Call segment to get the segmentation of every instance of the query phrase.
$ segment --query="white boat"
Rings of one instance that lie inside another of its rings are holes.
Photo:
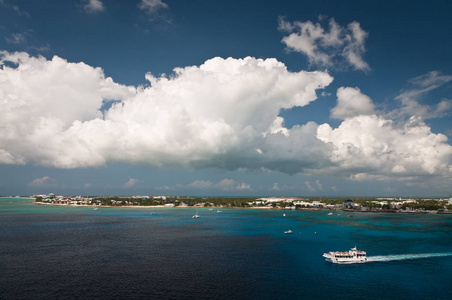
[[[95,211],[96,211],[99,209],[97,208],[92,209]]]
[[[331,212],[329,213],[327,214],[329,215],[333,215],[333,213]]]
[[[283,217],[287,216],[285,215],[287,214],[283,214]]]
[[[348,251],[344,252],[338,252],[340,251],[325,253],[324,252],[323,257],[325,257],[327,261],[340,264],[362,263],[363,263],[367,261],[366,252],[364,251],[357,250],[356,245],[355,247]]]
[[[200,215],[198,213],[198,209],[196,209],[196,214],[191,217],[194,218],[200,218]]]
[[[286,234],[290,234],[294,233],[290,230],[283,232]]]
[[[222,211],[221,210],[217,210],[217,213],[221,213]]]

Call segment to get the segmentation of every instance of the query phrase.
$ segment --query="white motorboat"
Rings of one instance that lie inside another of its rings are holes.
[[[348,251],[344,252],[338,252],[340,251],[325,253],[324,252],[323,257],[325,257],[327,261],[340,264],[362,263],[363,263],[367,261],[367,259],[366,252],[364,251],[357,250],[356,245],[355,247]]]
[[[200,218],[200,215],[198,213],[198,209],[196,209],[196,214],[191,217],[194,218]]]

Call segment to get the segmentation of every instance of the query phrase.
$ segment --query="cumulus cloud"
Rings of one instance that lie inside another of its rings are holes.
[[[124,187],[129,188],[133,187],[134,186],[140,182],[140,180],[134,178],[130,178],[124,185]]]
[[[0,101],[2,108],[0,115],[0,161],[5,162],[22,164],[28,162],[46,166],[53,166],[65,168],[100,165],[104,164],[106,160],[100,153],[91,147],[103,147],[98,142],[89,140],[96,137],[92,135],[81,137],[77,130],[86,120],[98,124],[102,123],[102,114],[99,109],[105,99],[122,99],[135,95],[135,89],[116,84],[111,78],[106,78],[100,68],[94,68],[82,63],[70,63],[65,60],[55,56],[51,61],[41,57],[31,57],[24,53],[14,53],[0,52]],[[104,142],[109,137],[103,137]],[[109,132],[103,132],[104,136]]]
[[[45,177],[34,179],[30,184],[29,182],[29,186],[34,187],[53,187],[56,185],[56,181],[48,176],[43,176]]]
[[[31,57],[27,54],[1,52],[0,59],[0,164],[34,164],[48,167],[69,168],[101,166],[109,163],[120,162],[161,167],[203,168],[212,167],[234,170],[241,169],[278,171],[291,174],[300,173],[315,175],[347,176],[355,180],[409,179],[418,176],[450,176],[452,172],[451,160],[452,150],[445,135],[433,133],[420,116],[414,116],[403,122],[395,122],[375,111],[373,102],[357,88],[341,87],[337,93],[338,102],[331,115],[343,121],[338,127],[311,122],[286,128],[280,110],[306,106],[317,98],[316,91],[330,84],[333,78],[325,72],[289,72],[284,64],[274,59],[258,59],[254,58],[234,59],[213,58],[198,66],[176,68],[171,76],[155,76],[150,73],[145,74],[151,85],[137,88],[118,84],[105,76],[102,70],[82,63],[72,63],[56,56],[49,60],[42,57]],[[199,180],[187,186],[194,188],[214,188],[226,190],[251,190],[250,184],[226,179],[217,183]],[[323,185],[319,181],[309,186],[321,189]],[[114,103],[110,108],[101,110],[105,102]],[[131,178],[130,185],[137,183]]]
[[[323,67],[331,67],[343,64],[349,65],[355,69],[367,72],[370,68],[363,58],[365,51],[365,41],[368,35],[361,27],[359,23],[355,21],[350,23],[345,27],[340,26],[332,17],[328,23],[328,29],[324,28],[320,21],[323,21],[324,17],[319,18],[319,22],[314,23],[310,21],[304,22],[294,21],[296,22],[287,22],[282,16],[279,20],[279,30],[290,34],[281,40],[289,49],[306,55],[311,65]]]
[[[432,133],[429,127],[419,118],[413,117],[401,127],[396,125],[392,121],[376,115],[361,115],[345,119],[340,126],[334,129],[328,124],[323,124],[318,127],[317,138],[332,146],[330,160],[335,164],[328,169],[323,170],[323,172],[349,174],[350,178],[356,180],[386,180],[390,178],[395,178],[399,180],[410,180],[412,175],[431,175],[450,176],[452,169],[451,163],[452,153],[452,147],[448,143],[445,135]]]
[[[440,102],[437,109],[431,109],[428,105],[423,109],[419,109],[423,106],[412,100],[419,95],[452,79],[445,76],[440,76],[436,73],[429,73],[428,75],[416,78],[410,81],[421,89],[407,91],[396,99],[402,99],[400,108],[388,113],[379,115],[374,109],[373,101],[367,96],[361,93],[358,88],[339,88],[337,92],[338,104],[331,111],[331,117],[344,120],[335,130],[328,124],[321,124],[317,130],[317,138],[330,147],[329,161],[333,164],[316,173],[326,173],[349,176],[350,179],[359,181],[368,180],[386,180],[390,179],[403,180],[414,180],[416,176],[450,176],[452,171],[451,161],[452,155],[452,147],[448,144],[446,135],[432,133],[430,127],[423,122],[424,117],[431,116],[434,111],[446,111],[450,106],[445,102]],[[408,119],[400,118],[401,114]]]
[[[374,114],[374,105],[371,99],[367,96],[361,93],[359,88],[342,87],[337,90],[337,105],[331,111],[331,117],[338,119],[344,119],[360,115],[369,115]]]
[[[150,73],[145,76],[151,83],[150,87],[137,89],[116,84],[111,78],[106,78],[101,69],[91,67],[83,63],[70,63],[56,56],[51,61],[41,57],[30,57],[25,53],[3,53],[1,58],[0,81],[0,96],[3,106],[0,123],[4,130],[0,131],[0,161],[12,163],[31,163],[62,168],[97,166],[116,161],[163,166],[195,167],[218,166],[233,169],[240,167],[241,161],[260,154],[253,149],[262,149],[271,153],[282,152],[270,144],[284,138],[284,130],[265,136],[273,127],[281,109],[307,105],[316,99],[316,90],[329,84],[333,78],[322,72],[289,72],[283,64],[274,59],[229,59],[214,58],[201,65],[175,69],[175,74],[170,77],[155,77]],[[120,100],[103,114],[100,110],[104,101],[113,99]],[[294,135],[307,128],[293,128]],[[15,63],[16,67],[7,66],[4,62]]]
[[[103,3],[99,0],[88,0],[84,7],[85,12],[90,13],[95,13],[103,11],[105,10]]]

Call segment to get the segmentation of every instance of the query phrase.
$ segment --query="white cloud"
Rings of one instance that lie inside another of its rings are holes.
[[[210,181],[198,180],[188,185],[189,187],[198,188],[207,188],[212,186],[214,184]]]
[[[135,95],[135,89],[119,85],[113,82],[111,78],[106,78],[100,68],[94,68],[82,63],[70,63],[56,56],[49,61],[42,57],[30,57],[25,53],[14,53],[0,52],[0,101],[2,108],[0,112],[0,161],[21,164],[29,162],[41,165],[67,168],[100,165],[104,164],[106,160],[99,152],[92,148],[105,146],[105,137],[98,141],[90,141],[95,136],[89,135],[84,137],[80,136],[81,132],[74,131],[87,121],[92,121],[92,124],[102,124],[102,114],[99,110],[104,99],[122,99]],[[16,68],[5,66],[5,61],[16,64]],[[101,133],[108,136],[108,131]],[[99,128],[94,129],[90,127],[99,133]]]
[[[87,2],[84,6],[84,8],[85,12],[90,13],[95,13],[103,11],[105,10],[103,3],[99,0],[87,0]]]
[[[338,64],[345,63],[357,70],[366,71],[370,70],[369,65],[364,61],[362,56],[365,52],[365,41],[368,35],[361,27],[359,23],[355,21],[348,24],[346,28],[341,26],[333,19],[329,19],[328,30],[324,29],[321,23],[312,23],[311,21],[303,22],[296,21],[292,23],[287,21],[283,18],[279,18],[279,30],[290,33],[283,38],[282,42],[287,45],[288,49],[302,53],[306,55],[311,65],[323,67],[332,67]]]
[[[323,188],[323,186],[320,182],[320,180],[316,180],[316,182],[315,182],[319,190],[322,190]]]
[[[362,94],[358,88],[339,88],[337,93],[338,101],[337,106],[331,110],[332,117],[344,120],[338,128],[334,129],[328,124],[319,125],[317,133],[317,137],[332,147],[329,160],[334,164],[317,173],[324,172],[334,174],[348,175],[350,179],[359,181],[368,180],[385,180],[392,179],[410,181],[419,176],[450,176],[452,172],[451,160],[452,156],[452,147],[448,144],[446,135],[432,133],[431,128],[424,123],[423,118],[446,112],[450,107],[449,101],[445,100],[440,102],[435,108],[425,105],[420,105],[415,99],[426,92],[452,80],[452,77],[433,72],[410,81],[416,88],[407,91],[396,98],[401,100],[401,107],[385,115],[379,116],[374,110],[374,104],[368,96]]]
[[[331,117],[338,119],[344,119],[360,115],[369,115],[374,114],[374,105],[371,99],[367,96],[361,93],[359,88],[342,87],[337,90],[337,106],[331,110]]]
[[[306,181],[304,182],[305,184],[308,189],[308,190],[313,191],[315,191],[315,189],[314,189],[309,181]]]
[[[168,8],[168,5],[161,0],[141,0],[141,1],[138,5],[139,8],[144,11],[148,14],[150,15],[154,15],[158,10]]]
[[[124,187],[129,188],[134,186],[140,182],[140,180],[134,178],[130,178],[127,183],[124,184]]]
[[[161,186],[163,187],[158,187],[155,189],[160,190],[166,191],[175,190],[175,187],[173,186]]]
[[[0,72],[0,100],[3,104],[0,121],[0,126],[5,129],[0,132],[0,161],[12,163],[31,163],[62,168],[72,168],[104,165],[108,162],[144,163],[156,166],[202,167],[223,165],[223,167],[235,169],[250,156],[263,156],[254,150],[281,152],[271,144],[271,140],[280,139],[280,133],[263,135],[273,128],[276,120],[284,121],[277,116],[281,109],[307,105],[316,99],[316,90],[329,84],[333,78],[322,72],[289,72],[283,64],[274,59],[261,60],[249,57],[244,59],[226,59],[216,58],[206,61],[203,65],[175,69],[175,75],[169,78],[146,75],[152,87],[136,89],[117,84],[110,78],[106,78],[100,68],[94,68],[82,63],[70,63],[56,56],[49,61],[42,57],[30,57],[25,53],[3,53]],[[99,110],[103,101],[113,99],[120,100],[103,115]],[[17,64],[16,68],[6,67],[4,60]],[[292,129],[295,135],[305,127]]]
[[[252,185],[242,182],[238,182],[232,179],[224,179],[216,183],[216,184],[210,181],[200,180],[195,181],[187,185],[188,188],[205,189],[209,188],[213,189],[217,189],[227,191],[228,191],[250,190]]]
[[[17,13],[19,16],[23,16],[30,17],[30,15],[29,13],[22,10],[20,8],[18,5],[14,5],[10,4],[6,1],[4,0],[0,0],[0,7],[2,7],[6,9],[10,9]]]
[[[15,33],[10,36],[12,37],[5,37],[5,39],[8,43],[15,44],[20,44],[24,42],[25,40],[25,35],[20,33]]]
[[[339,88],[338,103],[331,115],[344,120],[336,129],[327,124],[319,125],[313,122],[286,128],[279,111],[297,106],[303,107],[316,99],[316,90],[327,86],[333,79],[325,72],[289,72],[284,64],[274,59],[258,59],[250,57],[242,59],[212,58],[201,65],[175,69],[175,73],[168,77],[156,77],[149,73],[145,76],[152,86],[136,88],[121,85],[106,77],[102,70],[82,63],[72,63],[55,56],[51,61],[41,57],[30,57],[25,53],[13,53],[1,52],[0,60],[0,164],[34,164],[48,167],[73,168],[98,166],[118,162],[165,167],[199,168],[214,167],[233,170],[242,169],[278,171],[291,174],[300,173],[315,175],[345,176],[355,180],[396,178],[407,180],[423,177],[452,176],[452,147],[448,145],[446,136],[433,133],[418,115],[405,122],[394,122],[387,116],[379,116],[374,110],[372,100],[355,88]],[[191,188],[211,188],[237,190],[252,190],[249,184],[226,179],[217,183],[197,181],[191,184]],[[100,111],[103,101],[118,100],[104,115]],[[447,110],[448,104],[444,103],[441,110]],[[323,186],[320,182],[316,182],[317,189]]]
[[[375,115],[362,115],[346,119],[337,129],[332,129],[327,123],[319,126],[317,135],[319,139],[332,146],[330,159],[335,165],[322,171],[328,173],[349,174],[353,180],[386,180],[390,178],[395,178],[401,180],[410,180],[412,175],[422,176],[420,175],[450,176],[452,172],[451,160],[452,156],[452,146],[447,144],[447,137],[442,134],[434,134],[426,124],[418,118],[413,117],[401,127],[396,125],[391,121]]]
[[[395,98],[400,101],[401,105],[400,109],[394,110],[389,116],[396,118],[402,118],[414,116],[422,117],[424,119],[436,118],[445,116],[452,109],[452,100],[448,99],[443,99],[435,105],[426,105],[420,103],[421,98],[426,96],[430,92],[452,81],[452,76],[442,74],[437,71],[433,71],[426,74],[414,78],[409,81],[410,85],[411,86]]]
[[[48,176],[43,176],[45,177],[34,179],[30,184],[29,182],[29,186],[36,187],[52,187],[56,186],[56,181]]]
[[[235,180],[231,179],[224,179],[215,185],[215,186],[220,189],[225,190],[249,190],[251,189],[251,185],[243,182],[236,182]]]

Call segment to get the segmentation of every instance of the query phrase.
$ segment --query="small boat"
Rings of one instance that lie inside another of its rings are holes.
[[[283,214],[283,217],[287,216],[285,215],[287,214]]]
[[[156,212],[152,212],[149,214],[153,215],[156,215]]]
[[[221,210],[217,210],[217,213],[221,213],[222,211]]]
[[[97,208],[92,209],[95,211],[96,211],[99,209]]]
[[[329,213],[327,214],[329,215],[333,215],[333,213],[331,212]]]
[[[200,215],[198,213],[198,209],[196,209],[196,214],[191,217],[194,218],[200,218]]]
[[[288,231],[283,232],[286,234],[291,234],[294,232],[292,230],[288,230]]]

